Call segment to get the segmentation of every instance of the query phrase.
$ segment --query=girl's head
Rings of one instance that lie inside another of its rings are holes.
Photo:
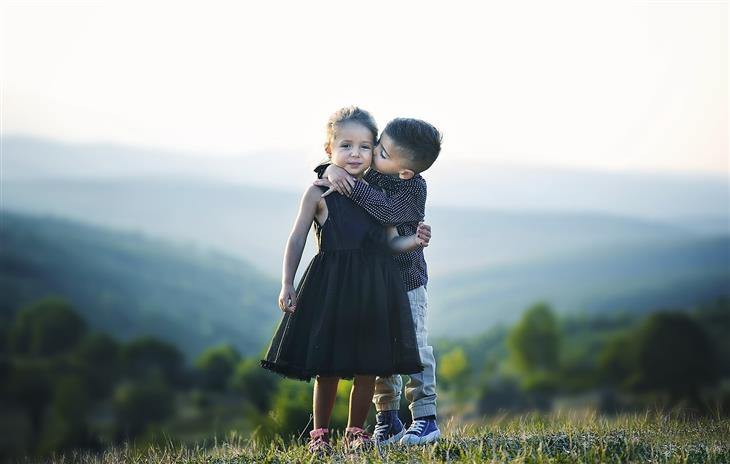
[[[331,162],[344,169],[353,176],[360,177],[370,166],[372,159],[372,154],[378,131],[374,118],[366,111],[354,106],[350,106],[339,110],[330,117],[327,124],[327,139],[325,143],[325,149]]]

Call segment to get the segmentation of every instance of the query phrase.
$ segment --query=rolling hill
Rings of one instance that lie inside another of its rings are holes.
[[[29,216],[3,212],[0,228],[0,285],[2,317],[7,322],[13,311],[26,304],[48,295],[60,295],[70,302],[94,328],[108,332],[123,339],[146,334],[154,335],[174,343],[190,357],[197,355],[204,348],[220,343],[231,343],[244,353],[254,354],[264,349],[280,313],[275,303],[279,284],[243,261],[197,247],[151,239],[137,233],[125,233],[53,218]]]

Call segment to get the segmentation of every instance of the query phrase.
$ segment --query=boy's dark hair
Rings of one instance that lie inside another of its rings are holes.
[[[335,138],[337,129],[346,123],[351,122],[359,123],[369,130],[373,135],[373,142],[377,139],[378,130],[377,125],[372,115],[367,111],[355,106],[350,106],[339,109],[331,115],[327,123],[327,137],[324,148],[328,148]]]
[[[442,134],[432,125],[422,120],[410,118],[396,118],[388,123],[383,131],[383,133],[388,135],[405,153],[409,168],[418,174],[430,168],[437,158],[440,152],[442,139]]]

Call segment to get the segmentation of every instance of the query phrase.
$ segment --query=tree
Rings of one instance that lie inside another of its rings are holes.
[[[700,387],[714,383],[718,377],[718,369],[715,350],[708,336],[698,323],[688,316],[680,313],[659,313],[649,316],[636,335],[637,344],[634,371],[630,385],[638,391],[650,391],[668,393],[672,402],[685,398],[698,403]]]
[[[534,390],[551,389],[552,378],[557,370],[559,362],[561,335],[556,318],[550,306],[544,303],[538,303],[527,310],[508,336],[507,342],[512,362],[523,375],[523,387]]]
[[[44,413],[53,396],[53,389],[48,368],[45,363],[33,362],[23,362],[14,364],[9,378],[7,388],[10,397],[27,412],[31,427],[30,444],[34,447],[39,443],[43,422]]]
[[[200,378],[204,387],[212,390],[223,391],[229,384],[231,376],[236,365],[240,360],[240,355],[234,347],[230,344],[226,344],[211,348],[203,352],[196,361],[196,366],[200,372]]]
[[[75,346],[79,342],[86,332],[86,325],[84,321],[67,302],[62,299],[53,297],[42,300],[21,309],[17,314],[9,335],[12,352],[19,355],[48,356],[66,352]]]
[[[269,409],[278,381],[276,375],[260,367],[256,359],[249,358],[240,361],[236,366],[231,381],[231,385],[234,390],[243,394],[260,412],[264,412]]]
[[[469,362],[466,357],[464,349],[460,347],[457,347],[442,356],[439,360],[439,378],[442,379],[445,386],[457,386],[464,381],[464,376],[467,372],[469,368]]]
[[[122,348],[122,360],[126,373],[135,379],[141,380],[145,379],[162,378],[170,385],[180,385],[184,382],[183,357],[180,351],[175,346],[153,337],[145,336],[134,340]]]
[[[99,399],[108,395],[114,383],[119,377],[121,373],[121,348],[118,342],[107,334],[98,333],[89,335],[83,339],[74,351],[75,356],[82,366],[89,389],[89,393],[95,398]]]
[[[83,448],[96,448],[99,444],[91,435],[87,420],[87,415],[93,405],[91,396],[87,391],[85,381],[73,375],[68,375],[57,381],[52,404],[52,412],[49,422],[44,428],[44,434],[45,438],[42,447],[43,453],[55,452]]]
[[[174,392],[164,383],[158,380],[150,380],[134,381],[119,386],[114,393],[113,404],[117,419],[118,434],[120,438],[132,438],[142,433],[147,425],[161,422],[170,416],[174,411]]]

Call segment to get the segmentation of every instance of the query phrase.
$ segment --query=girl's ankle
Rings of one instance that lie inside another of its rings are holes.
[[[309,432],[310,438],[310,439],[315,440],[321,438],[327,441],[328,441],[329,430],[326,428],[321,428],[317,429],[313,429],[313,430]]]

